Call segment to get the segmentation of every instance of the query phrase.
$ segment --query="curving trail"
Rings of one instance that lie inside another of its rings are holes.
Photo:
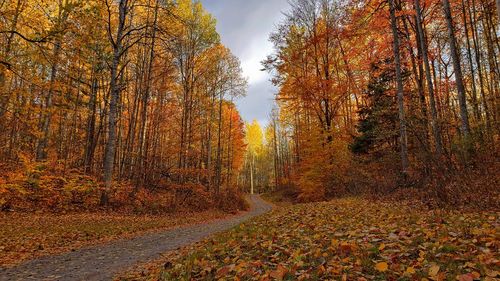
[[[233,227],[244,221],[272,210],[272,205],[266,202],[256,195],[252,195],[248,198],[251,205],[250,211],[234,217],[203,224],[178,228],[125,240],[119,240],[103,245],[88,247],[60,255],[45,257],[30,261],[12,268],[0,268],[0,280],[87,280],[110,280],[121,271],[140,262],[144,262],[158,258],[162,254],[199,241],[209,236]]]

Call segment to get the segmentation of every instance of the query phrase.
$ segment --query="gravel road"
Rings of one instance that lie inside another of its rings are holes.
[[[112,280],[113,276],[140,262],[145,262],[158,258],[162,254],[199,241],[211,235],[231,228],[248,219],[265,213],[271,210],[272,206],[255,194],[248,198],[251,205],[250,211],[228,219],[219,220],[208,223],[184,227],[146,235],[126,240],[120,240],[101,245],[82,248],[75,251],[59,255],[45,257],[29,261],[12,268],[0,268],[0,280],[86,280]]]

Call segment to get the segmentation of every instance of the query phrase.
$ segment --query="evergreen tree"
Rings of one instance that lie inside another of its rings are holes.
[[[357,128],[360,135],[355,137],[350,147],[352,152],[358,154],[365,154],[374,151],[380,151],[380,148],[394,145],[394,140],[397,139],[398,134],[397,130],[398,126],[397,111],[394,94],[391,90],[391,82],[394,78],[394,70],[386,63],[380,63],[371,65],[371,74],[367,89],[363,94],[368,102],[366,106],[361,107],[359,111],[360,119]]]

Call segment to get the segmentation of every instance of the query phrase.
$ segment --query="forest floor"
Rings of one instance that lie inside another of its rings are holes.
[[[461,281],[484,280],[500,280],[500,215],[498,211],[429,210],[421,205],[406,203],[385,203],[357,198],[350,198],[321,203],[313,203],[279,207],[268,214],[243,223],[231,230],[174,253],[139,273],[128,275],[128,280],[414,280],[457,280]]]
[[[270,210],[272,206],[256,196],[250,197],[251,205],[251,210],[231,217],[213,221],[143,235],[130,239],[123,239],[108,243],[81,248],[65,254],[48,256],[26,262],[11,268],[0,268],[0,280],[110,280],[117,274],[129,267],[141,262],[145,262],[159,258],[163,253],[174,250],[201,240],[213,234],[230,228],[254,216],[259,215]],[[51,231],[55,231],[54,236],[60,236],[56,229],[37,230],[38,235],[45,233],[46,238],[50,237]],[[121,224],[122,228],[134,227],[125,220]],[[154,224],[154,222],[145,222],[145,224]],[[27,233],[19,233],[20,237]],[[109,232],[115,231],[113,227]],[[203,219],[198,217],[197,221]],[[138,220],[137,224],[142,223]]]
[[[72,251],[86,246],[105,243],[113,240],[136,237],[145,234],[218,219],[228,216],[225,212],[213,210],[200,213],[182,213],[160,216],[117,214],[86,213],[58,214],[8,213],[0,213],[0,266],[11,267],[30,259]]]

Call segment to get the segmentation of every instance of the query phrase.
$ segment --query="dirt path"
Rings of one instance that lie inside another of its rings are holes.
[[[215,233],[226,230],[252,217],[268,212],[273,207],[255,195],[249,198],[251,205],[251,210],[241,215],[232,218],[194,226],[184,227],[125,240],[121,240],[98,246],[83,248],[69,253],[32,260],[10,269],[0,268],[0,280],[86,280],[110,280],[118,273],[139,262],[143,262],[157,258],[163,253],[168,252],[201,240]]]

